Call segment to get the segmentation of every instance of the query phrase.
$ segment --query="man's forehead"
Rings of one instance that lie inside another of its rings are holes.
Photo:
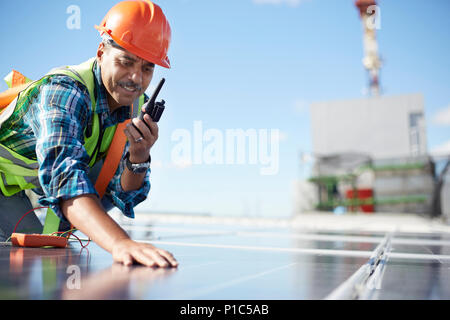
[[[154,65],[154,63],[150,62],[135,55],[129,51],[123,48],[122,48],[113,47],[111,48],[116,50],[116,55],[119,57],[135,62],[143,62],[143,64],[148,65]]]

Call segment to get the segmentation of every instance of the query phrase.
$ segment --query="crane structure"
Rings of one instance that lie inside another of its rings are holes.
[[[380,96],[380,91],[379,74],[382,63],[378,53],[378,46],[376,38],[376,30],[379,29],[379,19],[380,15],[379,8],[375,0],[356,0],[354,5],[358,8],[363,27],[363,33],[364,57],[362,61],[364,67],[367,71],[369,76],[369,91],[372,96]]]

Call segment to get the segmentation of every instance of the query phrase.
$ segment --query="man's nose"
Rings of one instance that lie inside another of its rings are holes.
[[[142,85],[143,77],[143,73],[140,67],[134,67],[129,76],[129,79],[135,83],[135,84],[140,86]]]

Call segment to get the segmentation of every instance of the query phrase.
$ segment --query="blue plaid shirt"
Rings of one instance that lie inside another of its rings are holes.
[[[66,220],[59,205],[60,201],[69,199],[84,194],[98,194],[94,187],[94,182],[89,179],[89,157],[84,147],[84,133],[89,121],[93,115],[90,106],[89,94],[86,87],[70,77],[61,75],[52,77],[49,82],[41,86],[39,95],[31,101],[25,114],[17,115],[17,119],[13,119],[16,139],[2,139],[1,143],[11,148],[20,154],[33,159],[37,159],[39,164],[39,179],[44,195],[39,199],[39,203],[44,206],[50,206],[59,217]],[[124,215],[134,219],[134,207],[145,199],[150,189],[150,169],[148,170],[142,187],[138,190],[126,192],[122,189],[120,179],[125,166],[124,157],[130,145],[127,141],[120,165],[108,186],[104,197],[122,211]],[[130,118],[130,106],[124,106],[111,113],[108,106],[106,89],[102,83],[99,65],[95,64],[94,71],[95,76],[96,106],[95,112],[99,115],[100,120],[104,129]]]

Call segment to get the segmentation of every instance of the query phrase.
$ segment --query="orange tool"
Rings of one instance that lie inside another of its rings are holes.
[[[11,240],[12,244],[16,246],[29,247],[41,247],[48,246],[64,248],[67,246],[68,239],[64,237],[38,234],[33,234],[13,233],[11,236]]]

